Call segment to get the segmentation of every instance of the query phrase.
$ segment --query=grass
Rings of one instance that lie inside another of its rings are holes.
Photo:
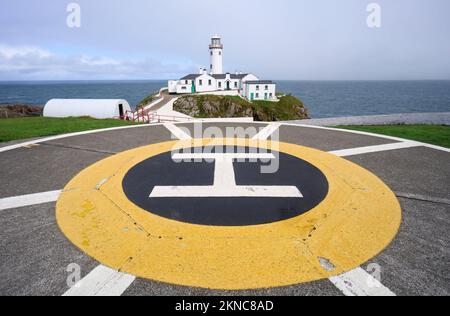
[[[283,121],[300,119],[304,119],[308,115],[307,110],[304,106],[302,102],[298,99],[291,95],[285,95],[279,99],[279,102],[263,101],[254,101],[253,104],[256,111],[261,113],[262,121]],[[298,112],[302,109],[305,111],[302,113]]]
[[[148,96],[141,101],[136,108],[139,109],[146,106],[150,104],[157,99],[156,98],[157,93],[155,93],[153,94]]]
[[[386,126],[338,126],[338,128],[368,132],[385,135],[403,138],[440,146],[450,148],[450,126],[436,125],[390,125]]]
[[[130,125],[133,123],[124,121],[112,119],[108,119],[102,120],[85,117],[58,118],[36,117],[27,117],[25,118],[0,119],[0,142],[47,136],[63,134],[68,133],[85,131],[98,129]]]

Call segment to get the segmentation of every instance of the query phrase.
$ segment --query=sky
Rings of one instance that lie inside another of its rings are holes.
[[[224,69],[229,72],[241,71],[254,73],[263,79],[286,80],[419,80],[450,79],[450,0],[170,0],[38,0],[0,0],[0,81],[33,80],[141,80],[174,79],[188,73],[197,73],[200,67],[210,67],[208,46],[211,35],[222,35],[224,47]],[[69,27],[67,7],[72,1],[80,6],[80,27]],[[376,3],[380,9],[380,27],[369,27],[367,21],[372,13],[367,10],[370,3]]]

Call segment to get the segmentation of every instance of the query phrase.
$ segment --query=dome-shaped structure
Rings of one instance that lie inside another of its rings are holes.
[[[114,99],[53,99],[48,101],[44,108],[43,115],[46,117],[76,117],[87,116],[98,119],[117,118],[122,118],[126,115],[127,111],[131,112],[131,108],[129,104],[126,100]]]

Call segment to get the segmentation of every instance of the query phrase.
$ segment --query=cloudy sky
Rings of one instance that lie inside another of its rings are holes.
[[[73,80],[96,79],[164,79],[173,78],[209,65],[208,45],[210,36],[217,33],[223,37],[225,70],[253,72],[268,79],[338,80],[419,79],[450,79],[450,0],[188,0],[38,0],[0,0],[0,80]],[[381,6],[381,28],[369,28],[367,24],[367,5],[374,2]],[[67,7],[73,1],[81,6],[81,28],[67,27]]]

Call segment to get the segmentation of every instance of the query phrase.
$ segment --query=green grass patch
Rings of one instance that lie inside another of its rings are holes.
[[[300,100],[291,95],[285,95],[279,99],[279,102],[263,101],[254,101],[253,104],[255,109],[258,113],[262,113],[262,121],[282,121],[303,119],[308,117],[308,111]]]
[[[123,126],[130,125],[133,123],[114,119],[106,119],[102,120],[85,117],[55,118],[39,117],[27,117],[25,118],[0,119],[0,142],[39,137],[50,136],[69,133]]]
[[[136,109],[140,109],[147,106],[153,102],[156,101],[157,97],[157,96],[159,92],[156,92],[146,97],[142,100],[140,102],[137,106]]]
[[[440,146],[450,148],[450,126],[438,125],[389,125],[385,126],[338,126],[338,128],[367,132],[391,136],[398,137]]]

